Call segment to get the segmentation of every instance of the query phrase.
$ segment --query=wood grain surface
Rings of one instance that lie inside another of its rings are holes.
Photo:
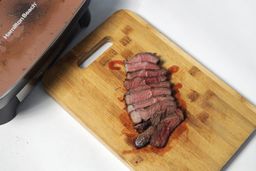
[[[44,76],[43,81],[46,90],[54,99],[104,143],[113,152],[132,169],[139,170],[191,170],[195,171],[220,170],[231,157],[254,130],[256,123],[256,108],[251,104],[242,96],[213,74],[174,43],[166,38],[149,24],[132,12],[126,10],[122,10],[115,13],[100,26],[47,72]],[[125,78],[124,68],[122,66],[121,70],[111,70],[108,65],[111,60],[123,60],[128,58],[137,53],[146,51],[157,53],[163,62],[163,67],[168,68],[173,65],[179,66],[179,71],[173,75],[172,81],[176,84],[180,83],[184,86],[179,90],[182,98],[186,102],[187,114],[187,119],[181,126],[176,129],[165,148],[160,150],[150,147],[140,150],[135,150],[130,141],[129,136],[134,134],[126,111],[124,102],[121,99],[124,93],[123,82]],[[105,52],[94,62],[87,68],[79,68],[80,63],[88,57],[96,47],[106,40],[113,43],[112,47]]]

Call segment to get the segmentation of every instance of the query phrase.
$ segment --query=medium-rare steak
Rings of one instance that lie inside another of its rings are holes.
[[[127,72],[132,72],[142,70],[156,70],[160,69],[159,65],[147,62],[142,62],[138,63],[126,63],[125,66]]]
[[[127,91],[124,98],[127,106],[127,110],[134,125],[134,128],[140,133],[136,139],[134,143],[136,148],[140,148],[146,146],[148,143],[152,146],[161,148],[165,146],[168,141],[170,135],[174,130],[184,119],[184,115],[177,105],[176,99],[173,96],[171,89],[171,84],[169,79],[167,70],[162,68],[161,68],[159,60],[160,59],[151,53],[139,53],[129,60],[125,61],[125,68],[127,73],[126,78],[124,85]]]
[[[125,95],[130,94],[134,92],[138,92],[146,89],[155,88],[170,88],[170,82],[166,81],[161,81],[163,82],[156,83],[145,85],[140,86],[136,88],[128,89],[130,90],[126,93],[127,94]]]
[[[167,75],[168,72],[166,70],[162,69],[158,70],[142,70],[134,72],[128,73],[127,74],[126,78],[130,80],[131,79],[138,77],[155,77]]]
[[[128,113],[129,113],[137,109],[139,109],[147,107],[152,105],[160,101],[167,100],[173,100],[175,99],[171,96],[159,96],[157,97],[153,97],[149,99],[142,101],[140,101],[140,102],[128,105],[127,108]]]
[[[151,126],[151,120],[147,120],[147,121],[142,122],[138,124],[134,125],[134,127],[137,131],[138,133],[142,133],[144,131],[150,126]]]
[[[132,104],[146,100],[152,97],[160,96],[163,95],[168,96],[166,95],[171,95],[171,90],[167,88],[152,88],[154,89],[149,89],[143,90],[139,92],[132,93],[128,95],[125,96],[125,100],[127,105]]]
[[[164,100],[166,101],[161,101],[150,106],[146,108],[135,110],[130,113],[130,116],[132,120],[135,124],[139,123],[144,120],[145,121],[151,118],[155,113],[160,111],[161,112],[163,113],[164,112],[167,110],[171,112],[170,113],[174,112],[176,108],[176,103],[174,101],[168,100]]]
[[[141,53],[137,54],[132,58],[126,61],[125,63],[127,64],[136,63],[147,62],[157,64],[159,62],[159,58],[157,58],[154,54],[150,53]]]
[[[124,84],[126,89],[130,89],[137,88],[140,86],[151,85],[149,84],[154,84],[158,83],[162,81],[166,81],[167,79],[167,77],[165,76],[160,76],[158,77],[148,77],[140,78],[142,77],[137,77],[131,80],[126,80]]]
[[[169,136],[173,130],[177,127],[184,118],[179,114],[175,113],[177,114],[171,115],[162,120],[157,126],[151,138],[150,143],[152,146],[159,147],[164,147],[166,144],[168,140]]]

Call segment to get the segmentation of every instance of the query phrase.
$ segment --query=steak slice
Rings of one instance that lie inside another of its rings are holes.
[[[159,69],[161,70],[142,70],[134,72],[128,73],[126,78],[128,79],[132,79],[138,77],[154,77],[167,75],[168,72],[164,69]]]
[[[156,103],[144,109],[140,109],[132,111],[130,114],[130,116],[133,122],[134,123],[136,124],[149,119],[157,112],[164,112],[169,108],[168,110],[174,112],[176,109],[176,103],[174,101],[166,100],[165,101],[161,101],[158,103]]]
[[[158,83],[162,81],[166,81],[167,79],[167,77],[165,76],[160,76],[158,77],[147,77],[143,78],[137,77],[131,80],[126,80],[124,83],[125,88],[129,90],[130,89],[137,88],[137,87],[151,84]]]
[[[163,118],[165,115],[166,111],[159,111],[155,113],[154,113],[152,117],[150,119],[152,126],[157,126],[160,122],[162,118],[163,120]]]
[[[158,101],[169,100],[173,100],[175,99],[171,96],[156,96],[158,97],[153,97],[144,101],[132,104],[127,106],[128,113],[129,113],[137,109],[143,108],[153,105],[155,103],[160,102]]]
[[[154,54],[150,53],[140,53],[138,54],[137,54],[132,58],[126,61],[125,63],[129,64],[133,63],[137,63],[146,62],[157,64],[159,62],[159,58],[157,58]]]
[[[151,120],[146,120],[148,121],[144,121],[135,125],[134,127],[137,131],[137,132],[141,133],[147,129],[151,124]]]
[[[180,112],[182,111],[177,111],[175,115],[171,115],[160,121],[160,122],[154,132],[151,138],[150,143],[152,146],[160,148],[165,146],[168,141],[170,135],[174,130],[181,122],[184,118],[183,114],[181,113]],[[180,115],[182,114],[182,116]]]
[[[164,95],[171,95],[171,90],[167,88],[155,88],[153,89],[149,89],[134,93],[132,93],[128,95],[125,96],[125,100],[127,105],[132,104],[146,100],[152,97]]]
[[[181,109],[177,108],[175,111],[175,113],[180,119],[182,122],[185,118],[185,117]]]
[[[156,64],[155,64],[147,62],[141,62],[139,63],[126,63],[125,66],[126,72],[132,72],[142,70],[158,70],[161,68]]]
[[[170,88],[170,82],[166,81],[161,81],[163,82],[155,83],[146,85],[138,86],[140,87],[130,89],[126,94],[128,94],[136,92],[147,89],[154,88]]]
[[[148,144],[149,144],[152,134],[154,133],[155,128],[156,127],[150,126],[148,129],[143,132],[144,133],[139,134],[134,143],[136,148],[141,148],[147,145]]]

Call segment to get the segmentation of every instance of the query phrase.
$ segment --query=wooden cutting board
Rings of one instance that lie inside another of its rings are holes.
[[[133,169],[138,170],[193,170],[197,171],[216,170],[220,170],[231,157],[254,130],[256,123],[256,108],[229,86],[213,74],[174,43],[166,38],[149,24],[135,14],[129,11],[121,10],[114,14],[70,52],[66,57],[61,60],[45,74],[43,81],[46,90],[50,95],[82,124],[87,128],[105,144],[121,159]],[[140,150],[134,149],[129,136],[133,136],[134,132],[131,128],[130,122],[127,114],[124,108],[124,103],[120,99],[124,93],[123,82],[125,78],[125,74],[123,66],[121,70],[111,70],[108,62],[119,59],[123,60],[139,52],[154,52],[161,56],[161,59],[165,68],[175,65],[179,66],[179,71],[173,75],[173,82],[176,84],[180,83],[184,86],[180,89],[181,96],[186,103],[187,113],[187,119],[181,126],[176,129],[165,148],[160,150],[150,147]],[[93,50],[106,40],[110,41],[114,44],[94,62],[87,68],[80,68],[79,64],[91,54]]]

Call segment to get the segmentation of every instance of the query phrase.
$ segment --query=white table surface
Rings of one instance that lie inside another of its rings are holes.
[[[246,1],[242,0],[217,0],[213,1],[207,0],[192,0],[188,1],[182,0],[93,0],[90,7],[92,14],[92,23],[90,27],[76,38],[72,45],[76,42],[80,40],[115,11],[121,8],[127,8],[136,12],[147,20],[167,36],[178,44],[203,64],[256,105],[256,58],[255,54],[256,46],[256,1],[250,0]],[[32,92],[20,107],[16,118],[7,124],[0,126],[0,171],[14,171],[18,170],[31,171],[69,171],[100,170],[127,170],[129,169],[105,147],[85,129],[81,126],[51,98],[44,91],[41,84],[38,84]],[[253,136],[245,147],[234,159],[224,170],[235,171],[256,171],[256,136]]]

